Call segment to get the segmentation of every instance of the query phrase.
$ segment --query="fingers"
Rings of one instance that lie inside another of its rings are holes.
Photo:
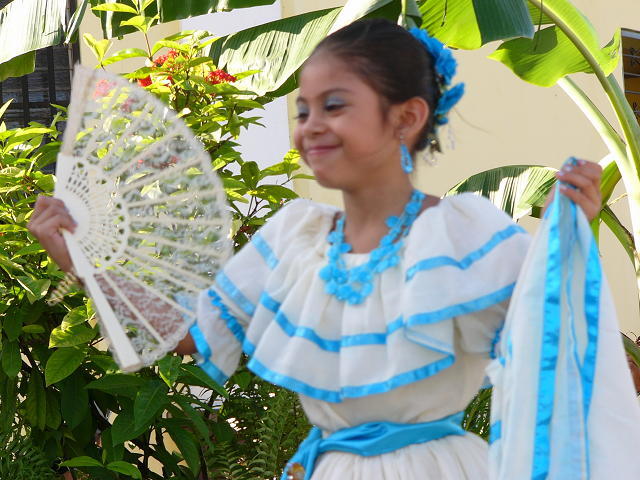
[[[68,271],[72,268],[72,264],[66,244],[60,230],[65,229],[72,232],[75,230],[76,224],[65,207],[63,202],[58,199],[40,196],[37,201],[27,228],[38,240],[42,246],[63,271]]]
[[[602,199],[600,189],[600,184],[602,173],[602,168],[598,164],[582,160],[578,160],[577,165],[565,165],[557,174],[557,178],[567,185],[560,185],[561,192],[580,206],[589,220],[593,220],[597,215],[601,208]]]
[[[61,200],[55,198],[43,196],[39,196],[36,202],[34,209],[27,227],[29,231],[37,237],[51,230],[52,226],[52,220],[55,219],[59,224],[55,231],[64,228],[74,232],[75,228],[75,223]]]

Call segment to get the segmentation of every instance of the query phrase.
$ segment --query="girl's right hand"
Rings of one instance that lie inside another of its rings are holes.
[[[73,265],[63,236],[60,230],[65,229],[71,232],[75,230],[76,224],[70,215],[62,201],[55,198],[44,196],[39,196],[36,202],[35,207],[27,227],[30,233],[34,235],[49,255],[63,271],[67,272],[71,271]]]

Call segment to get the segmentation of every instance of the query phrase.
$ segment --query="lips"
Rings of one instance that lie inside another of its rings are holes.
[[[314,145],[316,146],[307,147],[304,152],[308,155],[321,155],[331,151],[338,147],[336,146],[338,145]]]

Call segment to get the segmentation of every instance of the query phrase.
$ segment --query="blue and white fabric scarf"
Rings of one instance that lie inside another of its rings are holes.
[[[583,213],[569,198],[557,192],[533,241],[513,294],[504,328],[496,347],[496,357],[487,369],[493,386],[490,461],[490,479],[495,480],[558,480],[609,479],[613,475],[617,480],[640,479],[640,408],[633,388],[610,293],[602,273],[597,246],[592,235],[589,223]]]

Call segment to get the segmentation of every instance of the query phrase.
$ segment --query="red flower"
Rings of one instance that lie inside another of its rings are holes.
[[[227,73],[223,70],[219,69],[210,72],[206,75],[205,80],[209,83],[213,85],[223,83],[233,82],[238,81],[236,77]]]
[[[176,58],[180,53],[174,49],[170,49],[166,54],[161,55],[154,60],[154,64],[158,67],[162,66],[167,60]]]
[[[146,76],[148,77],[142,78],[137,80],[138,85],[143,86],[141,87],[146,87],[152,84],[152,81],[150,76]]]

